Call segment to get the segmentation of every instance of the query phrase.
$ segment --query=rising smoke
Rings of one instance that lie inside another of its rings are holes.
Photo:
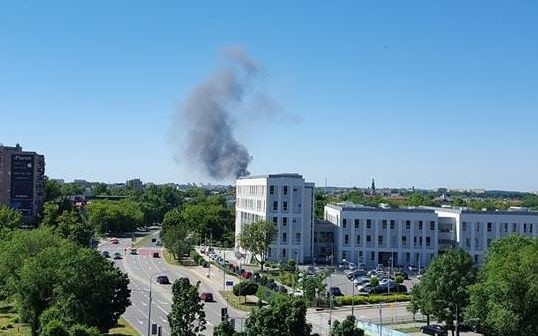
[[[252,60],[241,47],[230,47],[222,50],[222,55],[229,61],[226,66],[213,74],[201,84],[192,90],[184,103],[179,107],[176,117],[176,123],[172,129],[172,136],[177,139],[177,134],[183,134],[185,138],[185,146],[182,156],[191,163],[200,164],[208,175],[216,179],[221,179],[244,176],[249,174],[247,169],[252,157],[244,145],[238,142],[234,135],[232,113],[238,110],[244,102],[245,96],[249,94],[252,82],[261,69],[258,63]]]

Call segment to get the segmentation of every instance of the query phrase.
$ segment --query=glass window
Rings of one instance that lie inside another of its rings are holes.
[[[387,229],[387,220],[382,220],[382,227],[383,229]]]
[[[406,220],[405,225],[406,225],[406,229],[408,229],[409,230],[411,226],[411,221],[410,220]]]
[[[421,221],[419,221],[419,230],[422,230],[423,228],[423,222]]]
[[[383,237],[384,236],[380,235],[378,237],[378,244],[381,245],[383,244]]]
[[[367,229],[370,229],[371,227],[371,219],[367,219],[367,224],[366,225]]]
[[[343,228],[346,228],[347,226],[347,221],[344,217],[342,224]]]
[[[349,244],[349,236],[347,233],[344,237],[344,244]]]
[[[371,236],[369,235],[366,236],[366,241],[369,242],[371,242]]]
[[[274,186],[270,186],[269,189],[271,195],[275,194],[274,193]]]
[[[354,221],[355,229],[359,229],[359,219],[355,219]]]
[[[278,201],[274,201],[273,204],[273,210],[276,211],[278,210]]]
[[[283,189],[283,194],[286,195],[288,194],[288,186],[284,186]]]
[[[361,237],[362,236],[358,235],[356,237],[357,241],[356,239],[356,244],[359,245],[361,244]]]
[[[490,232],[492,231],[492,224],[493,223],[489,222],[487,224],[487,231]]]
[[[390,220],[390,229],[393,230],[395,229],[395,220]]]
[[[435,230],[435,221],[430,221],[430,230],[433,230],[431,231]]]

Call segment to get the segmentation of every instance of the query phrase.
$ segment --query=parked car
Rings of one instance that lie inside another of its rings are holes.
[[[278,290],[280,293],[284,293],[284,294],[288,292],[287,288],[285,286],[281,285],[279,287],[278,285]]]
[[[364,292],[369,293],[372,288],[371,284],[368,282],[366,283],[362,284],[364,285],[357,286],[358,291],[360,292]]]
[[[153,254],[153,258],[159,258],[160,257],[159,252],[154,252]]]
[[[303,290],[299,289],[295,289],[291,294],[291,296],[298,297],[302,297],[304,294]]]
[[[111,239],[111,244],[119,244],[119,240],[115,238]]]
[[[351,272],[350,271],[347,275],[347,278],[350,279],[350,280],[360,276],[366,276],[367,274],[368,273],[364,270],[356,270]]]
[[[114,254],[114,259],[122,259],[122,257],[121,253],[117,252]]]
[[[137,249],[136,248],[132,248],[130,251],[131,256],[132,255],[134,255],[138,254]]]
[[[152,237],[151,242],[155,243],[157,240],[157,238],[153,238]]]
[[[103,251],[102,254],[102,256],[106,258],[110,258],[110,255],[108,251]]]
[[[157,276],[157,280],[156,278],[157,283],[162,284],[170,284],[169,278],[168,277],[164,275]]]
[[[480,326],[479,320],[477,319],[471,319],[466,321],[459,323],[458,328],[461,331],[471,331],[477,333],[482,333],[482,329]]]
[[[397,292],[407,292],[407,290],[406,286],[394,284],[390,284],[386,285],[379,285],[374,287],[370,289],[369,293],[374,294],[394,293]]]
[[[370,278],[364,277],[360,277],[362,278],[357,278],[354,280],[353,281],[354,285],[359,286],[359,285],[363,285],[369,283],[370,283]]]
[[[440,325],[434,324],[429,324],[431,325],[422,326],[420,329],[421,332],[425,334],[436,336],[447,336],[448,334],[446,330]]]
[[[200,295],[200,299],[205,302],[213,302],[213,294],[209,292],[202,292]]]
[[[246,279],[250,279],[252,276],[252,272],[248,271],[244,271],[246,272],[243,272],[241,276],[242,276],[242,278]]]
[[[334,296],[332,297],[339,296],[343,296],[343,295],[339,287],[330,287],[327,292],[327,296]]]

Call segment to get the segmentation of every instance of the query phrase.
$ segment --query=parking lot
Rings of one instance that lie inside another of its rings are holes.
[[[359,293],[356,287],[354,288],[352,281],[347,278],[345,273],[341,271],[334,272],[336,273],[332,273],[326,278],[327,287],[339,287],[342,293],[347,296],[347,295],[351,296],[354,292],[355,295],[363,294],[367,293]],[[408,291],[410,291],[414,284],[420,280],[415,277],[411,276],[409,280],[404,280],[403,285],[407,287]]]

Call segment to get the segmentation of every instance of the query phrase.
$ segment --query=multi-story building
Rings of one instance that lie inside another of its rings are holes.
[[[139,179],[132,179],[126,181],[125,186],[130,189],[139,191],[143,189],[143,184],[141,180]]]
[[[434,256],[446,249],[457,247],[464,249],[471,255],[476,263],[481,262],[485,252],[494,240],[510,234],[519,234],[538,238],[538,212],[526,211],[522,209],[511,211],[475,211],[458,208],[437,208],[429,207],[384,209],[343,203],[325,205],[324,213],[325,221],[333,224],[334,243],[332,248],[333,262],[347,261],[366,264],[369,268],[378,264],[424,267],[428,265]],[[314,257],[325,256],[316,244]],[[314,235],[317,238],[321,229],[316,227]],[[322,232],[329,231],[324,225]]]
[[[531,237],[538,237],[538,212],[535,212],[522,209],[511,211],[476,211],[464,209],[442,208],[435,209],[435,211],[439,217],[439,222],[446,224],[443,231],[450,231],[450,233],[442,239],[453,239],[452,245],[465,250],[473,257],[476,263],[481,262],[485,252],[494,240],[513,234],[519,234]]]
[[[44,199],[44,179],[45,163],[44,156],[33,152],[23,151],[21,146],[18,144],[14,147],[4,146],[0,144],[0,204],[8,206],[21,212],[25,222],[29,224],[33,223],[40,212],[42,208]]]
[[[259,220],[265,220],[273,222],[278,228],[277,238],[272,243],[267,255],[268,259],[276,261],[286,261],[291,258],[301,263],[310,262],[312,257],[313,241],[313,204],[314,184],[305,182],[304,178],[298,174],[270,174],[272,175],[241,177],[236,182],[236,216],[235,231],[236,237],[241,233],[244,226]]]
[[[325,205],[324,214],[325,220],[331,222],[336,226],[334,255],[335,261],[345,260],[357,263],[363,263],[370,268],[378,264],[391,265],[427,265],[438,252],[438,217],[433,209],[407,208],[385,209],[348,204]]]

